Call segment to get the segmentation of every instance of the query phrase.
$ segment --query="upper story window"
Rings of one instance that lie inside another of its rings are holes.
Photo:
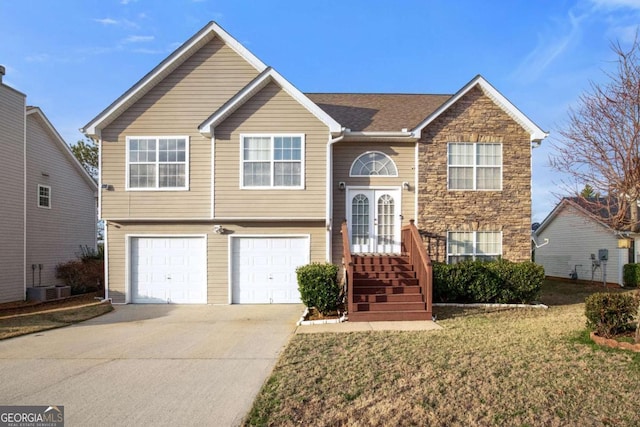
[[[132,190],[188,190],[188,165],[189,141],[187,136],[171,136],[167,137],[127,137],[127,189]]]
[[[398,174],[396,166],[392,159],[382,152],[366,152],[358,157],[351,166],[350,173],[350,177],[367,176],[375,175],[386,176],[397,176]]]
[[[242,165],[241,176],[241,188],[288,188],[299,189],[303,188],[304,164],[304,135],[278,134],[276,135],[241,135],[241,161]]]
[[[464,232],[458,231],[449,231],[447,237],[447,259],[448,263],[455,263],[467,260],[481,260],[488,261],[498,259],[502,254],[502,233],[498,231],[468,231]]]
[[[448,190],[502,190],[502,144],[498,143],[448,143]]]
[[[51,209],[51,186],[38,185],[37,189],[38,193],[38,207]]]

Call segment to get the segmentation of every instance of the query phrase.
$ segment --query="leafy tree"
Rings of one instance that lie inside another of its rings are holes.
[[[80,140],[74,145],[69,147],[76,158],[94,180],[94,181],[98,182],[99,174],[99,148],[95,141],[89,139],[84,140]],[[102,242],[104,239],[104,222],[99,220],[98,219],[96,228],[97,232],[97,238],[98,242]]]
[[[578,185],[588,184],[590,191],[575,194],[591,212],[608,212],[608,218],[599,218],[615,229],[640,230],[637,207],[640,196],[640,45],[637,36],[629,50],[624,50],[618,41],[610,45],[617,58],[615,72],[605,72],[608,82],[601,84],[591,82],[591,90],[583,93],[576,108],[570,110],[568,124],[560,133],[562,138],[560,142],[555,144],[556,155],[551,160],[551,164],[555,169],[568,174],[569,180]],[[607,196],[589,199],[584,197],[591,194]]]
[[[74,145],[70,147],[72,152],[76,158],[92,177],[96,182],[98,179],[99,167],[98,163],[99,161],[99,154],[98,145],[92,139],[87,139],[85,140],[80,140]]]

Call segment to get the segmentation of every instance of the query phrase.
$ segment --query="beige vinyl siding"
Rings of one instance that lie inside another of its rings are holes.
[[[549,239],[549,243],[535,250],[535,262],[544,267],[546,276],[568,279],[571,271],[578,265],[576,269],[580,280],[591,280],[591,254],[598,256],[598,249],[608,249],[609,257],[607,264],[607,282],[622,284],[622,266],[628,261],[628,249],[617,249],[617,239],[611,230],[579,213],[573,206],[561,207],[561,210],[541,232],[536,238],[539,245],[543,244],[545,239]],[[595,269],[594,281],[602,283],[602,268]]]
[[[102,183],[113,185],[113,190],[102,192],[102,218],[149,218],[202,219],[211,218],[211,139],[203,137],[197,130],[198,126],[257,75],[257,71],[219,39],[215,38],[204,46],[102,131]],[[126,167],[126,136],[180,136],[190,136],[189,191],[125,191]]]
[[[341,224],[346,218],[346,191],[338,189],[338,182],[345,182],[346,186],[381,187],[397,187],[402,188],[402,183],[407,181],[410,185],[410,190],[401,189],[402,211],[403,218],[402,225],[406,225],[410,219],[415,219],[415,143],[371,142],[364,143],[360,142],[339,142],[333,146],[333,200],[332,255],[334,263],[340,264],[342,255],[342,237],[340,232]],[[394,161],[398,172],[398,177],[371,176],[367,177],[350,177],[349,172],[354,161],[362,154],[371,151],[376,151],[384,153]]]
[[[225,218],[238,217],[289,217],[323,218],[326,214],[325,202],[326,182],[326,146],[329,136],[328,127],[274,83],[270,83],[235,112],[215,129],[215,217]],[[304,189],[241,189],[241,173],[240,134],[273,134],[284,133],[304,135],[305,144]]]
[[[222,224],[227,231],[227,234],[215,234],[213,231],[214,223],[208,223],[170,224],[160,223],[119,224],[109,223],[108,228],[109,262],[109,295],[115,303],[124,303],[126,299],[127,288],[126,277],[126,235],[175,235],[207,235],[207,290],[209,304],[227,304],[229,300],[229,237],[230,233],[235,237],[246,235],[310,235],[310,262],[323,262],[325,258],[325,231],[324,222],[277,222],[266,225],[245,223],[241,224]]]
[[[0,83],[0,176],[2,201],[0,203],[0,303],[24,299],[24,159],[24,131],[25,99],[24,95]]]
[[[26,193],[27,237],[27,287],[62,284],[63,282],[55,277],[55,268],[57,264],[76,259],[81,246],[96,249],[96,209],[95,188],[92,188],[50,132],[38,114],[29,114],[27,118],[27,189]],[[38,207],[38,184],[51,187],[51,209]],[[43,270],[36,269],[32,276],[32,264],[42,264]]]

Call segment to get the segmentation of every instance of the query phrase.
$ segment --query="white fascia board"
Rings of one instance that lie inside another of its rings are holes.
[[[146,93],[193,54],[200,47],[214,38],[218,37],[233,50],[237,53],[259,72],[263,71],[267,68],[265,64],[225,31],[217,24],[212,21],[173,52],[157,66],[102,112],[79,130],[88,136],[97,136],[98,131],[120,114],[132,101],[137,99]]]
[[[39,107],[31,107],[26,113],[27,116],[35,114],[40,118],[53,138],[64,154],[73,165],[89,186],[94,191],[98,191],[98,185],[74,155],[70,148],[43,112]],[[29,137],[27,134],[26,139],[29,144]]]
[[[274,82],[279,86],[288,94],[312,114],[326,125],[332,134],[340,134],[342,130],[342,126],[338,123],[323,110],[314,103],[305,95],[272,68],[269,67],[247,85],[226,103],[197,128],[205,137],[211,137],[214,128],[218,125],[269,83]]]
[[[531,142],[540,142],[548,136],[548,132],[542,130],[513,104],[497,90],[485,79],[480,75],[478,75],[473,79],[416,127],[412,132],[415,137],[419,138],[423,129],[438,117],[474,87],[478,85],[485,94],[490,98],[529,133]]]

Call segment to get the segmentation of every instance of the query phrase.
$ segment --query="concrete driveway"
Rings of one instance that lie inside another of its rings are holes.
[[[257,393],[272,369],[282,349],[295,331],[295,323],[302,311],[302,305],[237,305],[229,306],[130,305],[116,307],[114,312],[74,326],[11,339],[0,342],[0,405],[64,405],[66,426],[214,425],[219,426],[237,426],[247,413]]]

